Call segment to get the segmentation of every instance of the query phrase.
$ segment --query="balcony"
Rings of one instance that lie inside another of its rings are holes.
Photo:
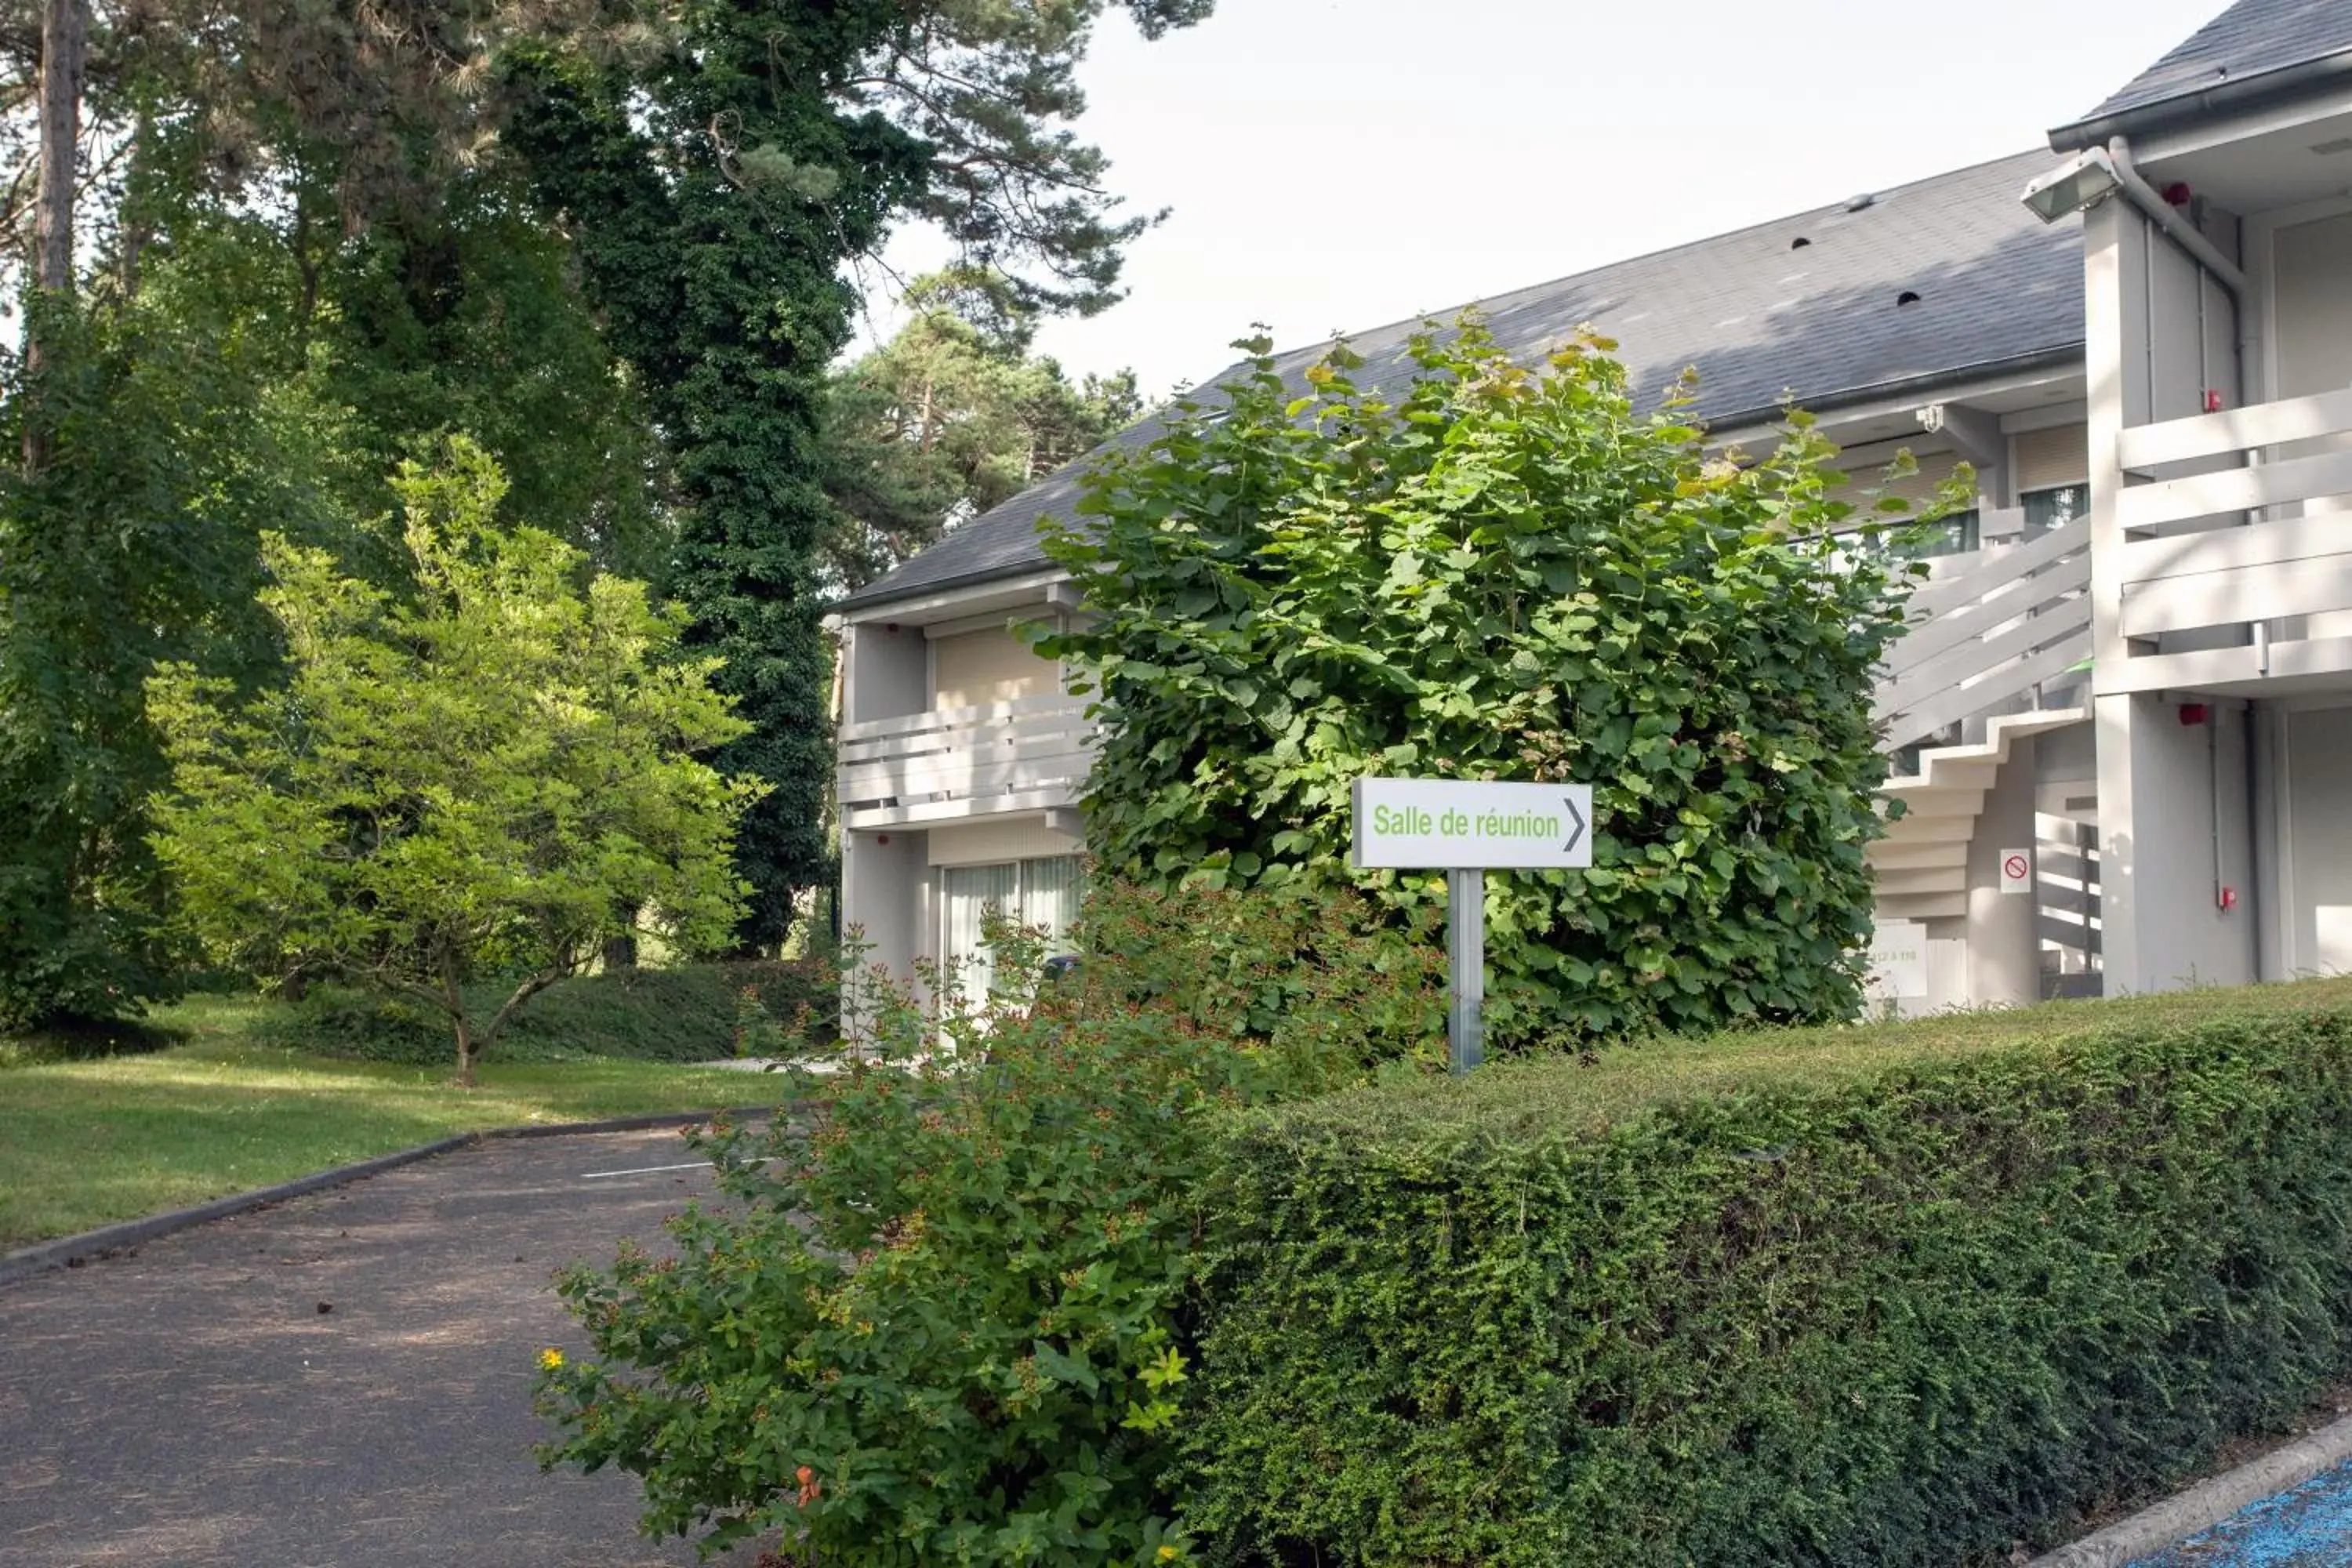
[[[2352,504],[2339,499],[2352,494],[2352,391],[2340,391],[2122,429],[2117,452],[2128,482],[2115,498],[2116,520],[2124,536],[2117,563],[2124,658],[2101,660],[2101,693],[2173,689],[2268,694],[2305,687],[2341,687],[2352,665]],[[2167,649],[2159,639],[2203,632],[2209,641],[2217,628],[2245,638],[2219,647]]]
[[[1916,591],[1910,601],[1911,630],[1890,648],[1874,705],[1890,752],[1924,742],[1956,723],[2047,707],[2048,689],[2062,684],[2092,657],[2089,529],[2074,521],[2025,543],[1935,560],[1935,578]]]
[[[932,711],[841,726],[839,737],[838,801],[843,825],[853,830],[931,825],[1075,805],[1090,765],[1097,724],[1085,714],[1088,700],[1057,693],[996,704]]]

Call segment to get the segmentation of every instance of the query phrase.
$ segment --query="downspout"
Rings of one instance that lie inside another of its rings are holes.
[[[2140,174],[2132,160],[2126,139],[2119,135],[2107,143],[2108,159],[2126,198],[2230,291],[2241,312],[2241,347],[2247,341],[2244,324],[2244,306],[2252,283],[2242,270],[2228,259]]]
[[[2249,278],[2152,186],[2137,169],[2126,137],[2116,135],[2108,140],[2105,149],[2124,196],[2230,294],[2237,321],[2236,351],[2239,401],[2248,401],[2249,368],[2261,346],[2252,310],[2252,286]],[[2228,910],[2221,829],[2221,770],[2219,745],[2219,711],[2209,716],[2210,815],[2215,906]],[[2244,792],[2250,851],[2252,846],[2260,795],[2252,701],[2247,708]],[[2269,641],[2267,622],[2257,620],[2248,624],[2259,675],[2269,673]],[[2264,945],[2260,910],[2250,896],[2249,906],[2254,914],[2253,948],[2255,978],[2262,977]],[[2258,854],[2250,853],[2249,895],[2260,881]],[[2260,466],[2260,454],[2249,450],[2244,457],[2248,467]],[[2200,357],[2205,352],[2200,322]],[[2200,280],[2200,307],[2201,318],[2203,299]]]

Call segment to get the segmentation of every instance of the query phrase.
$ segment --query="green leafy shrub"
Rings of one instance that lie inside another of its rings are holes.
[[[2055,1006],[1872,1029],[1772,1032],[1491,1068],[1469,1081],[1366,1090],[1244,1116],[1205,1172],[1213,1251],[1185,1433],[1188,1527],[1232,1563],[1411,1565],[1989,1565],[2006,1563],[2016,1541],[2047,1543],[2089,1509],[2156,1492],[2208,1460],[2228,1437],[2280,1424],[2352,1364],[2352,984]]]
[[[740,1000],[748,993],[761,1005],[775,1037],[762,1056],[829,1047],[836,1037],[837,974],[832,963],[758,961],[608,972],[559,982],[515,1016],[501,1037],[500,1055],[510,1060],[559,1060],[602,1057],[686,1062],[712,1060],[738,1054]],[[256,1032],[271,1043],[338,1057],[436,1065],[447,1060],[446,1020],[440,1012],[396,995],[323,984],[268,1016]],[[468,1005],[493,1009],[512,986],[492,979],[473,987]]]
[[[286,680],[248,691],[182,661],[160,666],[148,683],[147,708],[172,766],[172,790],[151,804],[152,847],[174,883],[174,919],[210,964],[274,981],[359,980],[443,1014],[463,1084],[518,1013],[548,986],[584,972],[604,942],[644,923],[678,952],[714,952],[744,911],[743,889],[730,869],[735,827],[759,787],[725,777],[697,756],[750,729],[710,683],[716,659],[679,658],[685,613],[654,601],[645,584],[599,574],[583,583],[583,553],[548,532],[496,526],[507,481],[478,445],[453,436],[441,470],[406,463],[393,487],[403,501],[413,591],[394,595],[346,571],[331,552],[271,533],[261,549],[273,581],[257,596],[287,649]],[[487,1011],[469,1003],[465,985],[499,973],[511,988]]]
[[[1192,1188],[1206,1178],[1213,1112],[1360,1080],[1375,1064],[1437,1060],[1425,1029],[1441,1010],[1437,966],[1395,933],[1348,931],[1328,900],[1193,891],[1172,895],[1100,894],[1088,904],[1076,971],[1042,981],[1034,933],[996,932],[999,994],[976,1010],[932,1011],[877,975],[865,976],[850,1014],[865,1022],[835,1074],[794,1073],[810,1116],[709,1137],[730,1204],[676,1223],[674,1259],[625,1251],[614,1269],[572,1272],[560,1289],[593,1340],[596,1358],[544,1373],[541,1406],[563,1432],[547,1462],[620,1466],[645,1478],[646,1529],[720,1545],[772,1529],[784,1532],[788,1562],[835,1564],[1166,1564],[1191,1555],[1161,1479],[1187,1415]]]
[[[1864,847],[1881,830],[1871,794],[1886,773],[1870,712],[1875,665],[1900,628],[1913,568],[1866,543],[1904,521],[1891,497],[1868,517],[1833,496],[1832,448],[1800,414],[1772,454],[1748,468],[1712,459],[1677,403],[1641,415],[1605,340],[1573,342],[1538,374],[1514,365],[1480,326],[1415,340],[1412,384],[1391,397],[1348,379],[1362,360],[1344,350],[1306,371],[1304,396],[1254,341],[1255,370],[1204,404],[1182,403],[1159,439],[1092,474],[1075,524],[1046,536],[1097,620],[1038,645],[1087,670],[1108,726],[1087,789],[1088,842],[1109,874],[1155,885],[1198,878],[1238,888],[1307,877],[1355,882],[1396,911],[1443,900],[1442,875],[1381,871],[1348,879],[1349,790],[1368,773],[1591,782],[1596,808],[1592,868],[1496,878],[1486,902],[1491,1032],[1504,1043],[1557,1031],[1585,1037],[1853,1016],[1874,905]]]

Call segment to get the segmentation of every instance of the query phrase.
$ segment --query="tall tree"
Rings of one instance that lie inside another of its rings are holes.
[[[157,677],[155,708],[173,758],[174,793],[157,806],[157,848],[177,871],[185,917],[215,960],[281,980],[313,973],[351,977],[420,999],[449,1019],[461,1083],[519,1008],[592,959],[621,910],[656,910],[664,934],[688,950],[723,938],[740,912],[728,839],[745,795],[692,755],[741,728],[704,680],[709,666],[669,658],[679,628],[673,612],[650,603],[643,584],[601,574],[582,592],[577,552],[541,531],[492,526],[505,481],[481,449],[459,441],[444,473],[407,469],[399,484],[417,592],[409,605],[341,572],[329,555],[271,536],[266,551],[275,582],[260,597],[289,647],[290,679],[241,703],[230,683],[170,665]],[[488,1018],[468,1009],[465,983],[500,971],[520,978]]]
[[[920,217],[940,225],[971,264],[1003,271],[1014,295],[1034,309],[1096,310],[1113,300],[1122,248],[1150,219],[1118,216],[1100,184],[1106,162],[1062,126],[1084,107],[1074,72],[1108,0],[1012,6],[989,0],[834,0],[782,13],[755,0],[687,0],[658,22],[643,52],[602,58],[589,51],[519,50],[509,76],[520,97],[507,136],[578,249],[587,289],[605,313],[615,347],[635,366],[671,454],[684,517],[674,584],[695,615],[692,641],[725,658],[720,681],[755,729],[722,755],[722,766],[772,786],[741,828],[738,867],[755,889],[742,942],[765,947],[789,930],[798,893],[827,876],[824,804],[831,770],[821,554],[835,515],[823,488],[826,368],[845,341],[853,297],[842,264],[877,247],[894,218]],[[1202,18],[1211,0],[1123,0],[1148,36]]]
[[[80,102],[84,79],[88,19],[84,0],[42,0],[37,99],[38,123],[34,227],[25,364],[27,386],[37,389],[52,358],[51,343],[74,283],[74,205],[79,175]],[[52,414],[41,406],[37,389],[21,437],[26,472],[37,473],[47,461]]]
[[[1036,317],[995,276],[946,273],[916,279],[905,295],[911,315],[890,341],[833,375],[825,420],[826,487],[836,513],[822,563],[829,581],[855,589],[936,541],[948,529],[998,504],[1133,422],[1142,409],[1132,371],[1072,381],[1055,360],[1030,353]]]
[[[108,1016],[169,989],[175,969],[157,926],[164,892],[146,841],[148,799],[165,773],[142,699],[145,679],[159,659],[185,659],[241,684],[261,679],[276,650],[250,606],[259,571],[255,540],[265,522],[309,543],[344,542],[350,525],[323,478],[340,462],[338,420],[301,383],[275,380],[282,361],[227,282],[250,254],[232,246],[227,255],[190,255],[156,272],[138,300],[99,310],[60,307],[52,317],[38,411],[21,395],[0,405],[0,430],[18,440],[36,417],[50,437],[37,472],[0,471],[0,1030],[70,1016]]]
[[[485,52],[531,17],[521,0],[362,11],[353,5],[216,7],[163,0],[0,0],[0,155],[12,161],[0,279],[26,297],[25,353],[0,358],[0,427],[25,457],[0,478],[0,1028],[121,1009],[170,988],[174,956],[158,939],[168,889],[148,848],[150,795],[164,774],[143,691],[156,661],[182,658],[246,686],[267,677],[278,658],[275,633],[251,608],[264,525],[403,580],[398,543],[361,525],[390,506],[383,475],[442,426],[475,421],[531,488],[519,513],[594,546],[597,560],[641,571],[667,558],[657,513],[657,444],[564,267],[562,245],[473,158],[497,112]]]

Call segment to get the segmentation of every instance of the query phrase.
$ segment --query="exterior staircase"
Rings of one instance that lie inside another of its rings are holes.
[[[2019,739],[2086,721],[2090,717],[2086,672],[2092,654],[2088,526],[2077,521],[2031,541],[1937,560],[1910,603],[1912,628],[1891,650],[1874,704],[1890,751],[1916,752],[1916,761],[1880,787],[1889,819],[1887,835],[1869,847],[1882,919],[1919,920],[1966,915],[1968,855],[1987,793]]]
[[[1869,847],[1868,858],[1875,874],[1880,918],[1920,920],[1967,914],[1967,857],[1985,797],[2016,740],[2086,721],[2091,715],[2087,706],[2004,714],[1987,721],[1985,741],[1925,751],[1916,773],[1890,779],[1879,791],[1884,800],[1902,802],[1903,811],[1888,823],[1887,835]]]

